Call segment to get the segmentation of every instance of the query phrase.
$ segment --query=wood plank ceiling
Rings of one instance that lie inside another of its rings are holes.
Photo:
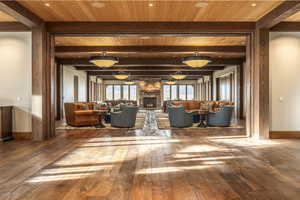
[[[142,52],[144,51],[137,52],[131,51],[129,52],[125,50],[119,51],[108,51],[109,54],[119,57],[180,57],[188,56],[194,53],[193,51],[172,52],[172,48],[176,46],[182,47],[187,46],[193,47],[202,46],[220,47],[227,46],[245,46],[246,38],[243,36],[206,36],[202,37],[164,36],[132,36],[134,37],[127,36],[119,37],[56,37],[55,42],[57,46],[63,47],[68,46],[77,47],[85,47],[94,46],[98,47],[115,46],[134,46],[138,47],[149,46],[161,46],[165,47],[163,52],[155,52],[157,51],[149,52]],[[98,54],[102,51],[90,52],[91,51],[83,52],[65,51],[60,51],[55,53],[58,58],[88,58]],[[239,58],[244,56],[246,52],[215,52],[203,52],[202,55],[209,56],[216,58]],[[168,46],[170,50],[168,52]]]
[[[150,1],[144,0],[138,0],[134,1],[130,0],[88,1],[89,0],[83,1],[46,1],[30,0],[26,1],[20,0],[19,2],[24,6],[39,16],[46,21],[178,21],[256,21],[281,3],[283,0],[253,0],[249,1],[245,0],[238,0],[214,1],[216,0],[204,1],[200,4],[198,0],[187,0],[183,1],[171,0]]]

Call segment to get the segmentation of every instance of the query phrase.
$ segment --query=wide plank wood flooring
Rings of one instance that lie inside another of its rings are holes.
[[[56,138],[44,142],[22,141],[13,141],[0,144],[0,200],[93,200],[253,200],[300,200],[300,140],[277,140],[259,141],[246,138],[243,129],[177,130],[158,130],[154,113],[147,112],[144,130],[60,130]]]

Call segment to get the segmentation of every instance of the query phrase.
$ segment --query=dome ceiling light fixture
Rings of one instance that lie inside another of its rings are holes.
[[[186,57],[182,59],[184,60],[181,62],[193,68],[199,68],[204,66],[211,62],[211,58],[207,56],[200,56],[198,52],[196,52],[195,55]]]
[[[135,84],[135,82],[131,80],[130,80],[123,82],[127,85],[131,85]]]
[[[129,74],[125,72],[121,72],[121,71],[117,74],[113,75],[116,79],[120,80],[124,80],[128,78],[129,76]]]
[[[164,82],[169,85],[173,85],[176,84],[176,81],[172,80],[168,80]]]
[[[96,65],[96,66],[106,68],[111,67],[117,63],[119,62],[118,58],[117,58],[113,56],[107,56],[105,52],[103,52],[102,55],[98,56],[92,56],[89,61],[90,62]]]
[[[135,81],[131,80],[129,77],[128,80],[127,80],[123,83],[127,85],[131,85],[135,84]]]
[[[185,76],[181,71],[177,71],[176,73],[170,75],[173,79],[180,80],[181,80],[185,78],[186,78],[186,74]]]

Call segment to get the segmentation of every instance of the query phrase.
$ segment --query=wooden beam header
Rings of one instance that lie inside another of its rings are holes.
[[[123,57],[125,58],[120,58],[120,63],[114,66],[141,66],[145,65],[150,66],[154,65],[161,66],[186,66],[182,64],[182,59],[178,58],[160,58],[156,57],[152,58],[141,58],[127,57]],[[243,60],[242,58],[234,58],[226,59],[218,58],[214,58],[211,63],[208,64],[208,66],[213,65],[230,65],[239,64],[244,61]],[[93,64],[89,62],[89,59],[85,58],[81,58],[61,59],[57,58],[58,60],[61,64],[80,65],[89,65],[94,66]]]
[[[216,33],[220,34],[222,33],[226,34],[237,33],[246,33],[253,32],[255,28],[255,23],[251,22],[47,22],[47,30],[52,33],[61,34],[110,34],[114,35],[123,34],[187,34]]]
[[[269,29],[281,22],[290,16],[294,14],[300,10],[300,1],[285,1],[282,3],[267,14],[260,19],[256,24],[257,28],[260,28]]]
[[[146,66],[126,67],[118,67],[102,68],[95,66],[76,66],[74,67],[78,70],[89,71],[110,71],[114,72],[121,71],[128,71],[126,72],[133,71],[192,71],[209,71],[222,70],[226,67],[222,66],[207,66],[199,68],[191,68],[186,66],[184,67],[174,67],[160,66],[154,67],[156,66]]]
[[[133,71],[129,73],[131,74],[129,75],[138,76],[169,76],[174,72],[162,71]],[[212,72],[210,71],[195,71],[191,72],[183,72],[183,74],[190,76],[197,76],[212,75]],[[112,76],[112,75],[117,73],[118,72],[113,72],[103,71],[105,72],[99,71],[88,71],[88,75],[106,76]]]
[[[17,32],[30,31],[30,29],[28,27],[21,23],[17,22],[0,22],[0,32]]]
[[[0,10],[9,15],[13,17],[21,23],[31,28],[37,26],[41,25],[43,22],[43,20],[35,14],[31,12],[31,11],[24,7],[16,1],[0,1]]]
[[[233,53],[242,53],[246,51],[246,47],[244,46],[57,46],[56,48],[55,46],[55,51],[59,53],[62,52],[66,52],[70,53],[75,52],[212,52]]]

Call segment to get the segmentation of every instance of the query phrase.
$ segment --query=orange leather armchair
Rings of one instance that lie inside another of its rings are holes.
[[[99,115],[94,110],[94,104],[96,103],[92,103],[88,102],[89,103],[66,103],[64,104],[65,110],[66,123],[71,126],[92,126],[97,125],[101,122],[99,120],[101,119]],[[86,109],[86,104],[88,107],[88,109]]]

